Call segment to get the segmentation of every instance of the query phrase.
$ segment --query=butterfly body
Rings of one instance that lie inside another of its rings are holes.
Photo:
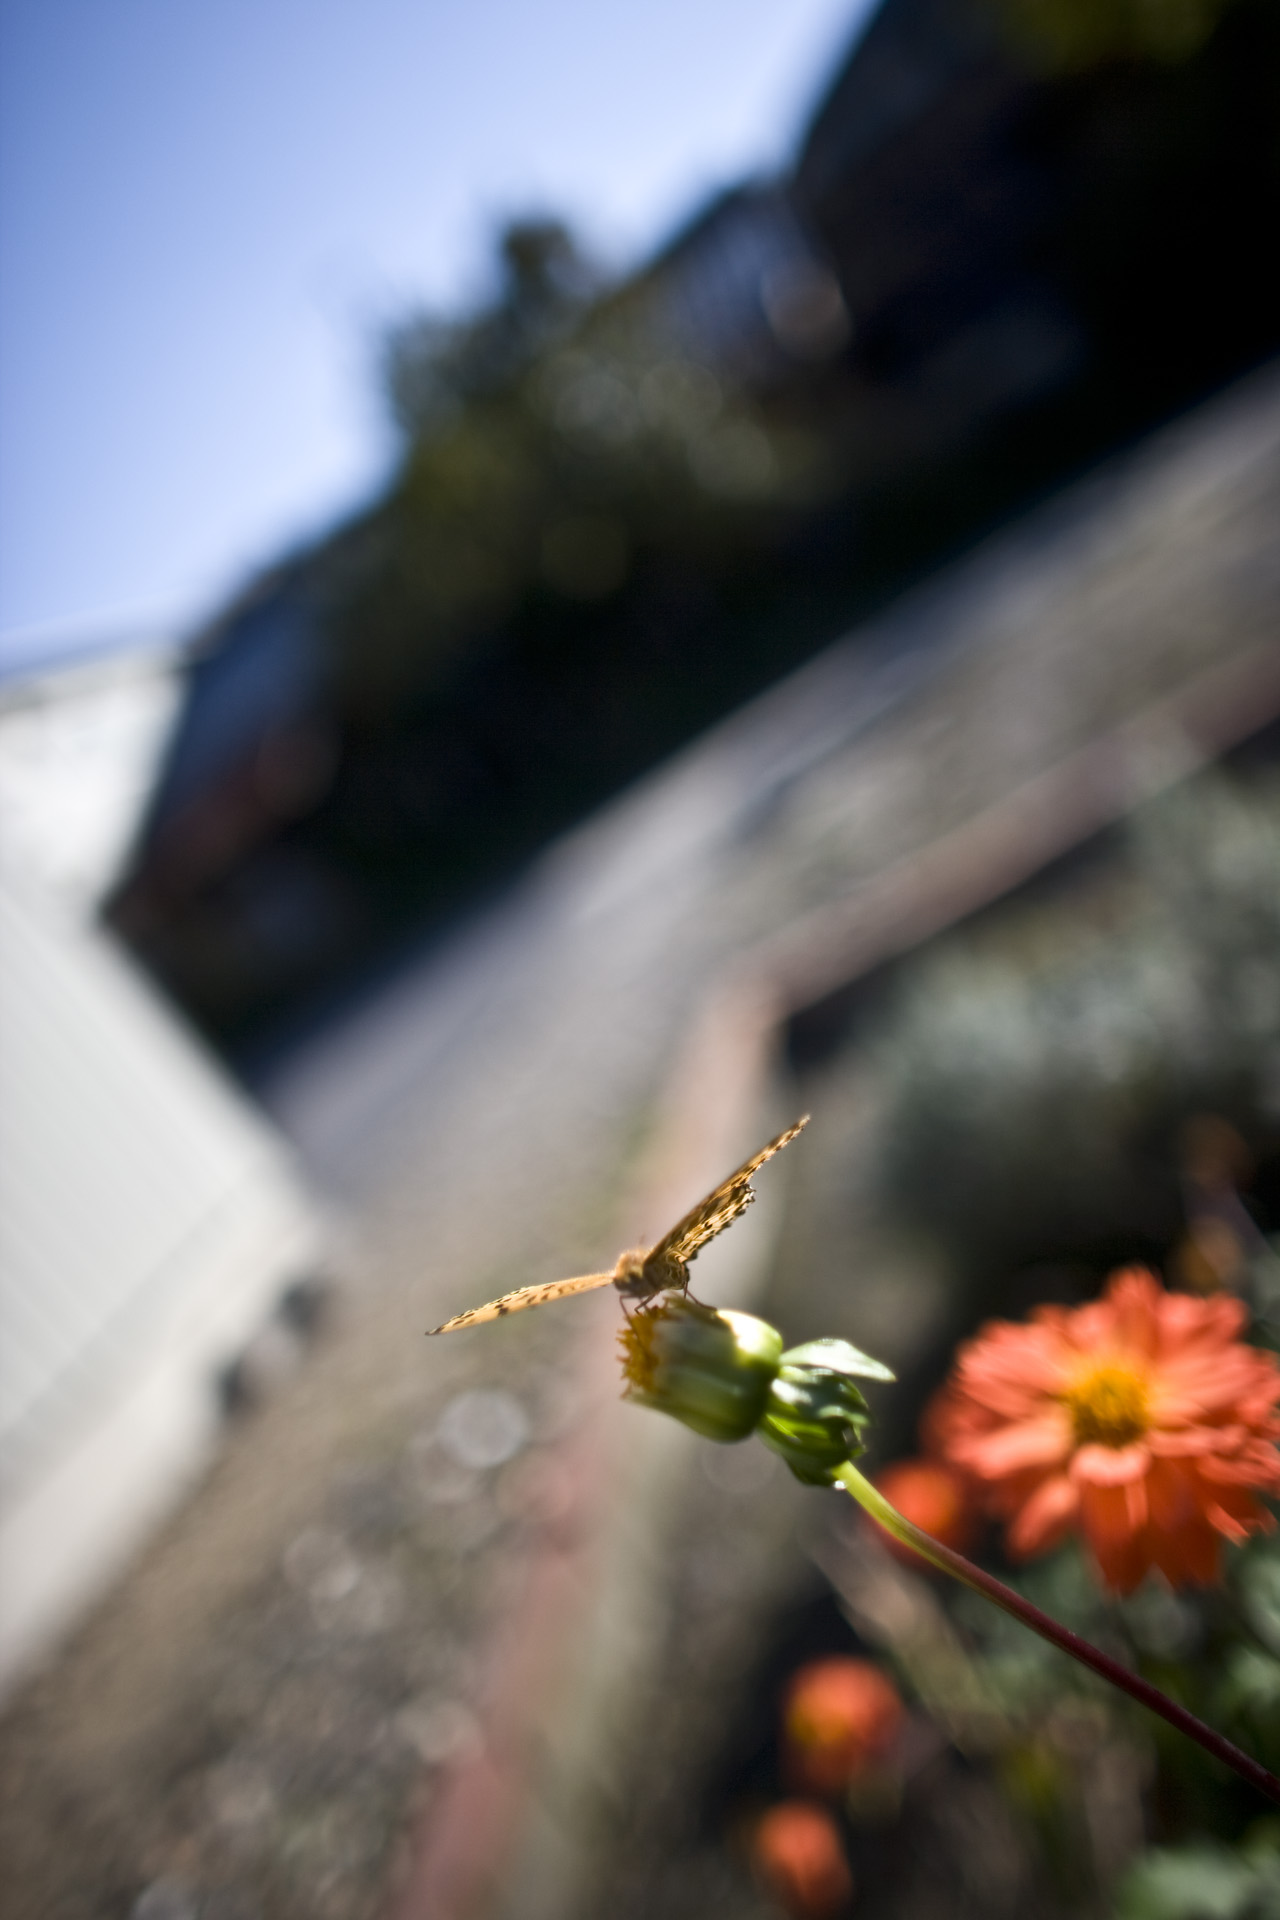
[[[689,1277],[687,1264],[663,1249],[661,1244],[653,1249],[640,1247],[620,1253],[611,1280],[621,1296],[642,1301],[653,1298],[659,1292],[677,1289],[687,1289]]]
[[[810,1117],[806,1115],[777,1136],[694,1207],[652,1248],[630,1248],[620,1254],[613,1270],[520,1288],[456,1316],[429,1332],[436,1334],[458,1330],[612,1283],[622,1297],[644,1302],[663,1292],[688,1289],[688,1265],[702,1247],[736,1220],[756,1198],[749,1180],[763,1164],[799,1134]]]

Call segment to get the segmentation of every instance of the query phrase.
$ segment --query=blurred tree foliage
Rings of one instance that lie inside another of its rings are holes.
[[[370,550],[358,600],[359,637],[343,655],[353,689],[371,713],[429,679],[466,634],[480,650],[499,620],[521,620],[530,631],[588,601],[599,609],[628,585],[684,564],[723,575],[757,538],[776,531],[786,507],[809,502],[816,449],[796,435],[783,433],[727,377],[680,350],[643,281],[591,301],[595,278],[564,228],[554,223],[513,224],[499,238],[503,283],[497,300],[474,316],[451,322],[418,316],[394,329],[384,350],[388,393],[407,445],[393,495],[365,528]]]
[[[1082,70],[1109,60],[1179,61],[1193,55],[1208,41],[1231,0],[993,0],[1002,19],[1010,25],[1019,39],[1057,69]]]
[[[455,421],[468,404],[496,395],[527,368],[536,352],[573,322],[599,287],[567,229],[557,221],[514,222],[500,235],[497,248],[501,282],[497,299],[474,315],[448,320],[429,314],[413,314],[391,327],[383,343],[383,380],[395,421],[407,440],[423,442],[447,422]]]
[[[493,293],[469,312],[408,315],[381,344],[381,371],[400,446],[388,483],[365,510],[258,582],[203,635],[167,770],[111,915],[118,928],[199,1023],[223,1042],[262,1030],[505,878],[552,837],[1007,516],[1276,349],[1280,312],[1261,241],[1280,204],[1275,98],[1280,15],[1273,0],[884,0],[814,116],[787,179],[742,185],[710,203],[643,272],[609,285],[555,220],[523,219],[499,235]],[[1048,55],[1028,59],[1024,35],[1034,27]]]
[[[695,356],[668,322],[655,284],[643,278],[606,294],[561,225],[542,222],[512,225],[500,238],[501,283],[494,302],[458,321],[418,315],[394,329],[383,352],[388,395],[404,439],[403,459],[388,495],[340,542],[327,635],[346,736],[343,770],[328,810],[345,855],[402,877],[407,894],[485,865],[490,842],[509,860],[766,678],[777,651],[770,618],[782,593],[777,550],[829,478],[817,439]]]

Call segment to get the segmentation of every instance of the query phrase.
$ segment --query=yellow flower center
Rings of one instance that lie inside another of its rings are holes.
[[[656,1342],[660,1324],[668,1312],[665,1302],[639,1307],[629,1315],[618,1336],[622,1357],[622,1370],[624,1379],[644,1392],[653,1392],[660,1359]]]
[[[1147,1380],[1130,1366],[1109,1362],[1096,1365],[1079,1375],[1061,1397],[1073,1422],[1076,1445],[1096,1444],[1119,1449],[1139,1439],[1149,1426]]]

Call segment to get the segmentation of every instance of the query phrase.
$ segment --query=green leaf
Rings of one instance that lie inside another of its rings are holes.
[[[782,1365],[811,1365],[837,1374],[893,1382],[897,1377],[884,1363],[864,1353],[845,1340],[834,1338],[818,1338],[786,1351],[782,1357]]]

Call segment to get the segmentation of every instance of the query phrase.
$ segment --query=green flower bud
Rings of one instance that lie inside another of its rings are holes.
[[[854,1381],[854,1376],[892,1380],[890,1369],[845,1342],[831,1339],[813,1341],[784,1353],[758,1430],[763,1441],[779,1454],[799,1480],[816,1485],[832,1485],[841,1466],[865,1451],[861,1435],[872,1417],[866,1401]]]
[[[621,1335],[626,1398],[672,1415],[703,1436],[719,1442],[736,1442],[754,1432],[762,1414],[782,1355],[782,1337],[775,1328],[751,1315],[729,1310],[716,1311],[677,1294],[635,1312]]]

